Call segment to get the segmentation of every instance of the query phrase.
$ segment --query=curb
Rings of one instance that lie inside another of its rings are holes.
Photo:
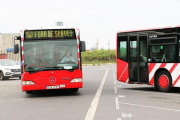
[[[103,64],[82,64],[82,66],[101,66]]]
[[[104,63],[102,64],[82,64],[82,66],[99,66],[106,65],[117,64],[115,63]]]

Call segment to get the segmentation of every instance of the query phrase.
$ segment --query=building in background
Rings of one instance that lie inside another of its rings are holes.
[[[16,36],[20,36],[19,35],[18,33],[0,33],[0,59],[11,59],[16,61],[20,61],[20,54],[14,54],[13,52],[13,48],[14,44],[19,44],[19,48],[20,46],[20,41],[14,41],[14,37]]]

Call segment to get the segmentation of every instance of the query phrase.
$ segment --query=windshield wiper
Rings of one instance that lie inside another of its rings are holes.
[[[30,67],[27,69],[31,69],[33,70],[29,70],[25,71],[31,73],[29,74],[39,72],[43,70],[41,69],[35,69]]]
[[[46,70],[66,70],[72,72],[75,70],[73,69],[64,69],[64,67],[58,67],[54,66],[56,67],[44,67],[41,69]]]
[[[75,70],[73,69],[63,69],[71,72],[72,72]]]
[[[56,67],[44,67],[41,69],[46,70],[62,70],[64,68],[62,67],[58,67],[54,66]]]
[[[35,69],[31,67],[27,68],[31,70],[29,70],[25,71],[30,73],[30,74],[42,71],[44,71],[49,70],[47,71],[52,70],[66,70],[72,72],[75,70],[73,69],[65,69],[62,67],[45,67],[37,69]]]

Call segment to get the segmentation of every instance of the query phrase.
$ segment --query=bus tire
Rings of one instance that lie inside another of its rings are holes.
[[[80,89],[78,88],[71,88],[70,91],[72,92],[76,92]]]
[[[26,91],[26,94],[33,94],[33,91]]]
[[[158,90],[162,92],[167,92],[171,90],[172,80],[171,76],[170,75],[167,71],[162,71],[158,73],[156,80],[156,85]]]

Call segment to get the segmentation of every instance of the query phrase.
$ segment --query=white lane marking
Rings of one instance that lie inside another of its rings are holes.
[[[124,95],[118,95],[118,97],[122,97],[121,98],[126,96]]]
[[[128,114],[123,112],[122,114],[122,118],[132,118],[132,114],[130,113]]]
[[[173,94],[169,93],[170,94],[166,93],[162,93],[161,91],[161,93],[147,92],[136,91],[126,90],[122,90],[122,89],[119,91],[125,91],[138,93],[149,94],[153,94],[162,95],[167,96],[165,95],[170,96],[180,96],[180,95]]]
[[[164,108],[151,106],[142,105],[136,104],[127,103],[119,102],[119,104],[123,104],[128,105],[141,107],[154,108],[158,109],[165,110],[173,111],[180,112],[180,110],[174,109]]]
[[[117,93],[117,89],[118,88],[114,87],[114,92]]]
[[[114,85],[116,85],[116,81],[114,81]]]
[[[117,86],[118,88],[123,86]]]
[[[116,109],[119,109],[119,106],[118,97],[115,97],[115,99]]]
[[[121,120],[121,118],[117,118],[117,120]]]
[[[90,107],[89,108],[89,109],[86,115],[85,120],[93,120],[97,107],[101,94],[105,81],[108,73],[108,70],[106,70],[106,72],[104,76],[98,89],[92,102]]]

